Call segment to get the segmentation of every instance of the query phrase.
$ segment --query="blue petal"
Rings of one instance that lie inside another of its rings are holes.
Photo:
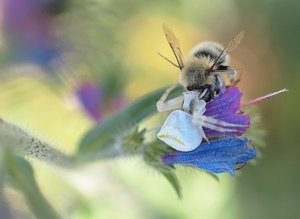
[[[235,164],[240,164],[245,163],[252,159],[256,157],[256,151],[252,148],[248,147],[249,141],[248,139],[227,138],[213,141],[209,143],[202,143],[199,147],[192,151],[186,152],[181,152],[177,151],[172,153],[162,155],[162,162],[167,165],[183,164],[187,165],[191,165],[215,174],[227,172],[234,176],[235,174]]]

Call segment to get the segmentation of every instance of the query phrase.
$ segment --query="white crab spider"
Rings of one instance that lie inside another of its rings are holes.
[[[201,95],[199,91],[192,91],[184,92],[182,96],[166,101],[166,99],[169,94],[174,88],[176,86],[171,86],[173,87],[168,88],[157,103],[157,110],[160,112],[174,110],[167,118],[157,136],[161,140],[170,146],[179,151],[189,151],[193,150],[199,146],[204,138],[208,143],[208,140],[203,130],[203,126],[204,127],[217,131],[222,132],[234,132],[238,130],[233,129],[223,128],[224,126],[229,127],[235,128],[239,127],[243,127],[243,125],[229,123],[219,120],[203,115],[205,112],[206,102],[200,98],[205,94],[206,89]]]

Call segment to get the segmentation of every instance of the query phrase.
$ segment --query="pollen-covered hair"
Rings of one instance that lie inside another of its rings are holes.
[[[195,68],[206,69],[210,69],[211,67],[214,63],[214,59],[212,59],[209,57],[205,56],[201,56],[197,57],[193,56],[194,57],[190,57],[186,59],[184,63],[186,67],[187,66],[194,66]]]
[[[211,60],[217,60],[219,56],[222,52],[224,48],[221,44],[213,42],[202,42],[197,45],[190,51],[189,56],[193,56],[198,58],[201,59],[202,57],[206,57]],[[227,65],[228,65],[229,61],[229,56],[227,55],[223,56],[222,57],[218,62],[218,64]]]

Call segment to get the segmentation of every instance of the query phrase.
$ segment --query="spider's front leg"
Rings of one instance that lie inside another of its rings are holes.
[[[171,92],[176,86],[177,85],[172,85],[174,86],[169,87],[164,93],[161,97],[159,101],[156,103],[157,111],[160,112],[168,111],[178,109],[180,109],[183,103],[183,96],[178,97],[167,101],[166,100],[168,96]]]

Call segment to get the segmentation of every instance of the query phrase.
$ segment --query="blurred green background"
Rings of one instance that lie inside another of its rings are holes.
[[[128,103],[148,92],[166,85],[177,83],[178,74],[176,69],[157,55],[157,50],[171,59],[172,55],[162,31],[162,23],[166,23],[173,29],[181,43],[184,55],[197,43],[204,40],[217,41],[224,44],[242,29],[246,34],[242,43],[232,54],[231,65],[243,73],[240,87],[247,99],[254,98],[282,88],[288,88],[289,92],[274,98],[270,101],[260,104],[263,120],[262,126],[267,132],[261,158],[257,158],[255,165],[249,164],[233,178],[222,174],[219,182],[205,173],[184,168],[179,168],[179,177],[183,190],[183,200],[179,200],[171,187],[164,178],[145,165],[139,157],[114,159],[110,161],[100,162],[71,171],[63,170],[32,160],[38,183],[43,193],[56,210],[66,218],[78,219],[85,218],[149,218],[153,219],[220,218],[267,219],[300,217],[300,209],[299,132],[298,102],[300,91],[300,47],[298,42],[300,38],[300,18],[299,14],[300,2],[295,0],[282,1],[278,0],[253,1],[221,0],[170,0],[166,1],[108,0],[69,1],[59,13],[46,14],[54,27],[55,41],[59,46],[65,64],[52,73],[30,61],[23,63],[8,61],[6,56],[9,48],[4,27],[0,43],[2,50],[1,56],[0,113],[2,118],[20,125],[27,130],[56,145],[62,151],[71,154],[75,152],[81,136],[94,124],[74,99],[70,80],[61,79],[62,75],[70,74],[80,78],[90,78],[101,83],[105,92],[102,106],[106,116],[112,113],[108,106],[111,99],[121,95]],[[9,187],[4,190],[5,195],[14,209],[12,214],[19,218],[30,218],[28,210],[23,202],[22,196]],[[4,15],[5,0],[1,0]],[[105,87],[106,82],[114,85]]]

